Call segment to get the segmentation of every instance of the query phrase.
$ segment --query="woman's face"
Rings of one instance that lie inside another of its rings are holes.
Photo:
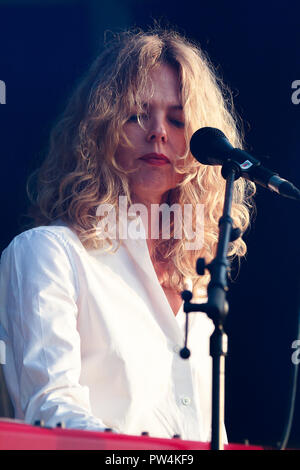
[[[181,103],[178,77],[175,69],[168,65],[161,65],[150,73],[154,89],[154,96],[145,96],[144,103],[148,106],[142,118],[144,130],[138,122],[133,108],[131,116],[124,126],[125,135],[133,145],[133,149],[120,143],[116,153],[116,160],[123,169],[136,169],[134,173],[129,175],[129,181],[133,200],[141,202],[146,201],[158,203],[163,202],[169,190],[175,187],[182,179],[182,175],[174,172],[174,164],[178,155],[182,156],[185,152],[184,119]]]

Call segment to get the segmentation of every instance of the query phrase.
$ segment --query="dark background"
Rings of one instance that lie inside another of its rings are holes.
[[[233,90],[237,110],[244,120],[248,149],[258,155],[271,155],[268,166],[300,188],[300,106],[292,103],[292,82],[300,79],[300,2],[225,1],[217,3],[186,0],[177,4],[170,0],[48,1],[0,1],[0,79],[6,83],[6,105],[0,105],[1,210],[1,252],[21,229],[27,205],[25,186],[27,177],[43,158],[50,129],[58,115],[62,111],[73,86],[84,72],[102,44],[105,30],[117,31],[133,26],[144,27],[152,24],[153,19],[160,20],[163,25],[175,26],[180,32],[197,41],[210,56],[224,80]],[[292,342],[296,339],[297,311],[299,300],[299,205],[259,187],[256,198],[258,214],[246,238],[248,253],[242,264],[238,278],[231,284],[229,293],[230,311],[225,327],[229,338],[229,353],[226,363],[226,425],[230,442],[242,442],[247,438],[251,443],[274,444],[280,439],[286,415],[292,363]],[[300,400],[298,396],[290,442],[290,446],[300,447]]]

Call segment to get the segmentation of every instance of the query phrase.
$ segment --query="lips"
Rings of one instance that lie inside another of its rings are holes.
[[[156,153],[150,153],[141,157],[140,160],[142,160],[150,164],[155,165],[163,165],[170,164],[170,160],[165,155]]]

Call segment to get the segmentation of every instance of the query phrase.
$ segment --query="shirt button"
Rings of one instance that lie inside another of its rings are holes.
[[[177,344],[173,346],[173,350],[175,353],[179,353],[181,348],[179,348],[181,347]]]
[[[181,401],[183,405],[188,406],[191,404],[191,399],[188,397],[185,397],[181,398]]]

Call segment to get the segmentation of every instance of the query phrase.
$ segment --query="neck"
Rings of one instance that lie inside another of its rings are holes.
[[[141,198],[137,195],[133,195],[132,200],[134,204],[142,204],[145,208],[145,210],[141,211],[141,218],[145,228],[146,234],[146,239],[150,255],[153,256],[155,240],[158,238],[155,238],[155,234],[159,234],[160,209],[160,205],[167,202],[168,192],[164,195],[155,197],[147,198]]]

